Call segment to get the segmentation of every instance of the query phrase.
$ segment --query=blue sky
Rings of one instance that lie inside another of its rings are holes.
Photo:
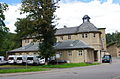
[[[0,0],[0,2],[4,2],[8,4],[17,4],[21,2],[21,0]]]
[[[8,4],[17,4],[21,2],[21,0],[0,0],[0,2],[4,2]],[[60,0],[64,2],[65,2],[65,3],[69,1],[70,2],[78,1],[87,3],[95,0]],[[120,4],[120,0],[112,0],[112,2],[116,4]],[[99,3],[103,3],[108,1],[110,0],[98,0],[101,2]]]

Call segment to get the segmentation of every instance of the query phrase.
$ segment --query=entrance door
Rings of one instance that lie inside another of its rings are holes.
[[[98,61],[98,58],[97,51],[94,51],[94,61]]]

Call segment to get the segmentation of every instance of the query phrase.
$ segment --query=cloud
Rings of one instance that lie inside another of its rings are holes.
[[[5,21],[6,25],[10,30],[10,32],[14,32],[15,28],[16,29],[14,25],[17,20],[17,18],[22,18],[26,16],[24,15],[20,15],[20,9],[19,11],[21,4],[16,4],[18,5],[9,5],[9,10],[5,12],[5,19],[6,17]]]
[[[107,2],[101,3],[101,1],[97,0],[92,0],[92,1],[87,3],[81,2],[78,0],[61,0],[61,2],[59,4],[60,8],[58,8],[55,14],[56,14],[59,19],[60,17],[60,20],[56,21],[60,24],[56,27],[59,28],[60,28],[64,26],[65,24],[68,28],[69,27],[79,26],[82,22],[82,17],[87,14],[88,15],[91,17],[91,23],[93,23],[96,27],[100,28],[104,28],[105,26],[107,34],[109,32],[111,33],[116,31],[116,30],[120,31],[120,5],[118,4],[113,4],[113,1],[111,0],[107,0]],[[15,28],[14,23],[16,22],[16,18],[21,18],[26,16],[24,15],[21,16],[19,13],[20,11],[18,10],[21,4],[16,4],[18,5],[10,5],[9,7],[9,11],[8,11],[5,13],[6,17],[6,21],[5,21],[7,26],[9,27],[11,32],[14,32]]]
[[[60,20],[58,20],[59,25],[56,27],[60,28],[64,26],[65,24],[68,27],[72,27],[80,25],[82,22],[82,17],[87,14],[88,15],[91,17],[91,20],[90,20],[96,27],[101,28],[106,28],[106,32],[108,33],[108,32],[112,33],[110,32],[115,32],[116,30],[120,31],[120,5],[118,4],[114,4],[113,5],[112,0],[108,0],[108,1],[101,4],[101,2],[97,0],[95,0],[88,3],[84,3],[79,1],[77,1],[70,3],[71,2],[66,3],[62,3],[60,4],[60,8],[58,8],[56,14],[58,18],[59,16]]]

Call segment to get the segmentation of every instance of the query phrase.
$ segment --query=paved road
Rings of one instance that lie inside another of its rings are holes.
[[[59,69],[48,71],[41,72],[37,72],[33,73],[25,74],[24,73],[20,75],[20,74],[8,76],[7,74],[7,76],[3,76],[3,78],[1,75],[0,79],[120,79],[120,59],[118,59],[114,58],[113,61],[113,63],[111,64],[103,64],[94,66],[82,67],[71,68],[63,69]]]

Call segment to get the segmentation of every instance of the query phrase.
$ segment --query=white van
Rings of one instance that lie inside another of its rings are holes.
[[[28,55],[27,58],[27,64],[35,65],[44,64],[45,64],[45,58],[42,58],[38,56],[34,55]]]
[[[4,57],[5,56],[0,56],[0,65],[6,64],[7,62]]]
[[[9,55],[7,61],[8,59],[8,64],[16,64],[16,55]]]
[[[39,64],[45,64],[45,58],[37,56],[38,60],[39,60]]]
[[[27,55],[27,58],[26,63],[31,65],[34,64],[34,56],[32,55]]]
[[[26,56],[22,55],[17,55],[16,58],[16,64],[22,64],[26,63]]]

